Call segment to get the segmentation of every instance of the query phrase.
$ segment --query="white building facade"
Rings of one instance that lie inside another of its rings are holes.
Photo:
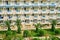
[[[59,20],[58,21],[60,24],[60,0],[0,0],[0,23],[1,23],[8,19],[9,20],[13,23],[15,22],[17,18],[21,20],[22,22],[22,26],[25,28],[32,28],[34,23],[39,23],[40,22],[42,24],[50,24],[50,21],[53,19]]]

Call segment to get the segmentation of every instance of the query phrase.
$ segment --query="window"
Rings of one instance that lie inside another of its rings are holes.
[[[17,1],[14,2],[17,3]]]
[[[27,2],[24,0],[24,4],[25,3]]]
[[[19,8],[15,8],[15,9],[18,13],[20,11]]]
[[[42,19],[43,24],[45,21],[45,19]]]
[[[25,22],[23,19],[22,22]]]
[[[29,15],[25,14],[23,15],[27,18],[29,18]]]
[[[26,23],[29,23],[29,20],[25,20]]]
[[[10,15],[8,15],[9,20],[11,18],[13,17]]]
[[[26,14],[23,15],[26,16]]]
[[[34,16],[34,14],[31,15]]]
[[[32,10],[37,11],[38,11],[38,7],[32,7]]]
[[[41,17],[45,18],[45,14],[44,16]]]
[[[4,16],[0,15],[0,19],[3,19],[3,17]]]
[[[34,1],[30,1],[33,3],[34,3]]]
[[[8,8],[5,9],[9,12],[10,12],[10,9]]]
[[[23,9],[26,10],[26,8]]]
[[[34,19],[33,22],[37,23],[37,19]]]
[[[34,15],[34,18],[37,18],[38,16],[39,15]]]
[[[54,11],[54,9],[51,9],[51,11]]]
[[[5,1],[7,5],[8,5],[8,1]]]
[[[41,3],[43,2],[42,0]]]

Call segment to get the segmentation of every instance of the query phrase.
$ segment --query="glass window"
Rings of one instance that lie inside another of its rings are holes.
[[[10,15],[8,15],[9,20],[11,18],[13,17]]]
[[[29,23],[29,20],[25,20],[26,23]]]
[[[37,23],[37,19],[34,19],[33,22]]]
[[[3,17],[4,16],[0,15],[0,19],[3,19]]]
[[[37,17],[39,16],[35,14],[32,14],[32,16],[36,18]]]
[[[6,1],[5,2],[8,6],[8,1]]]
[[[19,8],[15,8],[15,9],[18,13],[20,10]]]
[[[6,9],[9,13],[11,11],[10,8],[6,8]]]
[[[45,15],[41,16],[44,18],[45,18]]]
[[[25,14],[23,15],[27,18],[29,18],[29,15]]]
[[[31,1],[31,3],[34,3],[34,1]]]

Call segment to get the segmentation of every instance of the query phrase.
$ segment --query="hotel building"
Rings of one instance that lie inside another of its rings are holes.
[[[21,20],[22,21],[21,25],[22,24],[23,29],[33,29],[34,28],[33,24],[40,22],[42,24],[47,24],[48,28],[50,23],[50,22],[52,19],[56,19],[58,21],[58,25],[59,27],[60,19],[60,0],[0,0],[0,23],[3,23],[6,19],[7,21],[7,19],[11,21],[12,24],[14,24],[17,18]]]

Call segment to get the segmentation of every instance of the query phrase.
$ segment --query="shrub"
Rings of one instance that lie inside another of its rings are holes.
[[[60,30],[58,29],[56,29],[55,32],[55,34],[60,34]]]
[[[28,30],[24,30],[23,35],[23,37],[30,37],[31,35],[31,34]]]
[[[48,39],[51,40],[59,40],[59,38],[54,36],[52,36]]]
[[[38,31],[37,36],[42,36],[46,34],[46,31],[42,29],[39,29],[39,33]]]

